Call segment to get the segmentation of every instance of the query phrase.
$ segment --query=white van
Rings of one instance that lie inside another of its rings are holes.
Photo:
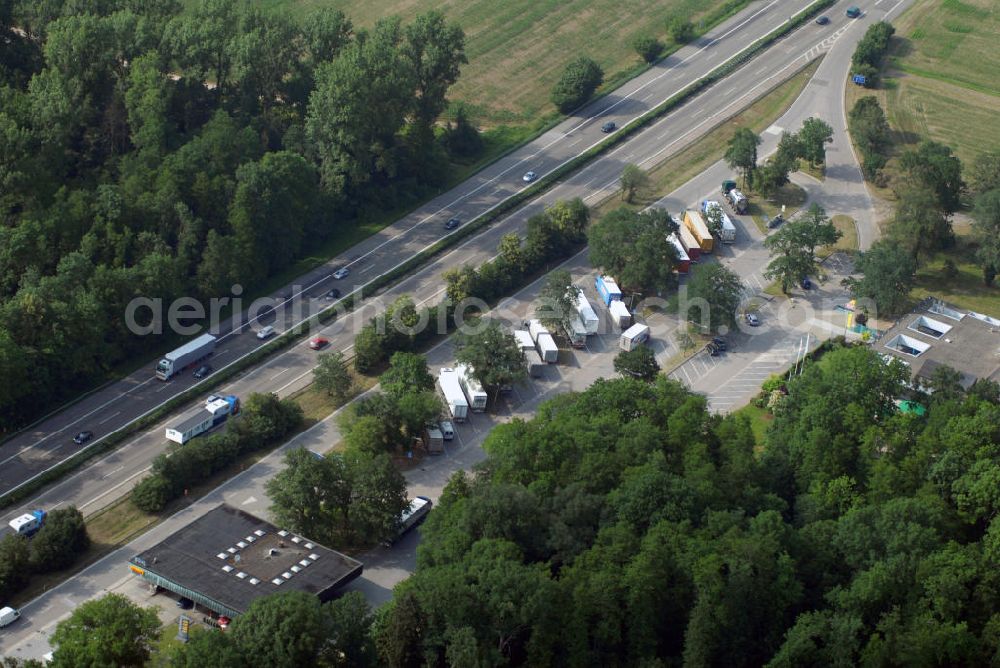
[[[273,326],[265,326],[258,331],[256,335],[258,339],[263,340],[268,338],[274,334],[275,330]]]
[[[0,627],[5,627],[17,620],[20,616],[19,610],[11,607],[3,607],[0,611]]]
[[[449,420],[443,420],[439,423],[439,427],[442,434],[444,440],[453,440],[454,436],[454,427],[453,423]]]

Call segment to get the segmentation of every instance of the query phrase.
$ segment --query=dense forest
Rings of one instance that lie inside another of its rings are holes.
[[[203,299],[229,294],[234,283],[250,290],[367,215],[415,201],[448,178],[449,152],[474,146],[467,123],[438,127],[447,92],[465,61],[463,32],[432,11],[407,24],[389,17],[368,30],[356,30],[343,13],[319,8],[298,23],[232,0],[204,0],[183,12],[178,0],[0,0],[0,377],[0,433],[22,425],[54,403],[103,378],[118,365],[149,355],[151,343],[127,331],[124,306],[137,295],[168,300],[188,295]]]
[[[473,477],[456,473],[422,531],[417,573],[397,587],[392,604],[376,614],[373,637],[383,665],[688,666],[983,665],[1000,661],[1000,387],[980,381],[966,394],[946,373],[928,398],[926,416],[898,412],[893,400],[904,392],[910,374],[898,361],[888,365],[867,348],[835,348],[786,385],[762,448],[756,444],[748,417],[709,414],[704,398],[661,376],[655,382],[600,380],[584,393],[563,395],[543,405],[534,419],[497,426],[484,444],[489,457]]]

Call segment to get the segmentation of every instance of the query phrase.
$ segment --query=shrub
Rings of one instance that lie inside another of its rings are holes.
[[[568,64],[561,77],[552,92],[551,99],[560,112],[569,113],[583,104],[589,99],[603,80],[603,71],[597,63],[587,57],[579,57]]]
[[[633,42],[632,46],[640,57],[647,63],[653,63],[657,61],[663,50],[663,44],[654,37],[647,35],[637,37]]]

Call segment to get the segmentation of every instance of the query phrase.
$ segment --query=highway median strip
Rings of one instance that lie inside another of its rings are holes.
[[[818,0],[766,36],[760,39],[698,81],[691,84],[641,117],[627,124],[618,131],[578,156],[567,161],[531,186],[496,205],[461,228],[426,248],[347,296],[340,302],[341,308],[349,312],[359,305],[363,295],[371,296],[405,276],[443,252],[484,229],[499,218],[549,189],[561,179],[617,145],[740,67],[766,48],[809,20],[812,16],[834,4],[834,0]],[[196,386],[96,442],[90,447],[44,471],[0,497],[0,508],[8,507],[25,499],[35,492],[81,466],[94,457],[112,450],[133,434],[154,424],[184,405],[202,396],[206,390]],[[270,344],[250,353],[216,372],[212,378],[213,386],[229,380],[273,354],[288,347],[309,331],[310,322],[329,323],[336,317],[337,310],[330,307],[281,334]]]

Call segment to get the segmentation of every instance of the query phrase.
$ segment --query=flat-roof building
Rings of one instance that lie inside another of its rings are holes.
[[[928,380],[937,368],[944,366],[951,367],[962,375],[961,385],[967,389],[979,378],[1000,382],[1000,320],[984,314],[963,310],[936,299],[929,298],[921,302],[915,310],[899,319],[874,345],[876,351],[894,356],[908,365],[915,380]]]
[[[219,614],[233,617],[244,612],[256,598],[290,590],[304,591],[315,595],[323,602],[331,600],[339,589],[361,574],[363,567],[358,561],[226,504],[221,504],[154,546],[131,559],[129,568],[145,580],[185,597]]]

